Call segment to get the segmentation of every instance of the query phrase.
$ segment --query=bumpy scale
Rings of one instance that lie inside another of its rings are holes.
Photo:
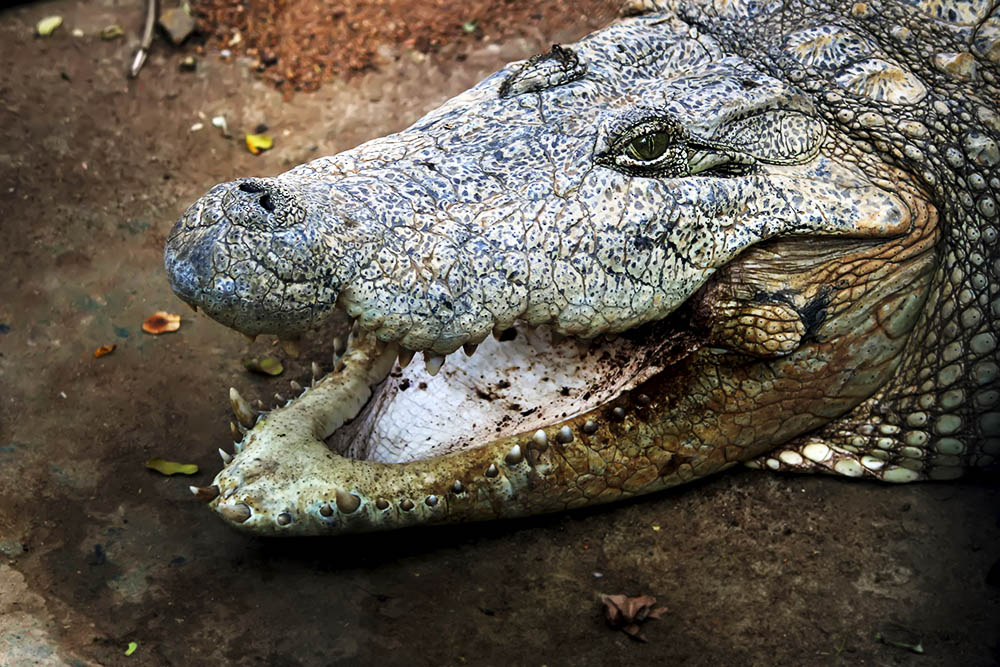
[[[777,470],[816,471],[895,482],[956,477],[967,467],[993,465],[1000,452],[998,197],[1000,193],[1000,12],[987,0],[830,3],[808,0],[707,0],[677,5],[647,1],[630,3],[626,17],[601,32],[504,69],[399,133],[270,178],[243,179],[215,187],[181,216],[167,243],[166,266],[176,293],[214,318],[244,333],[292,336],[317,327],[338,308],[357,322],[348,345],[335,341],[335,370],[261,415],[233,389],[237,449],[210,487],[193,490],[226,520],[248,531],[273,534],[313,534],[516,516],[612,501],[689,481],[740,463]],[[421,351],[426,365],[409,363]]]

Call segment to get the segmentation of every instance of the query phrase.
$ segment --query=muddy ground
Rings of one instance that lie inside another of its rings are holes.
[[[250,376],[242,367],[244,339],[185,308],[170,292],[160,262],[165,234],[184,207],[214,183],[242,175],[266,175],[402,127],[497,67],[591,30],[597,18],[570,16],[561,30],[423,55],[403,50],[379,63],[379,71],[282,102],[280,94],[253,79],[246,66],[208,57],[194,74],[178,71],[179,55],[158,46],[138,81],[123,78],[141,18],[137,2],[37,2],[0,13],[0,665],[48,664],[161,665],[644,665],[988,665],[1000,662],[1000,622],[998,488],[984,481],[896,486],[740,471],[622,505],[526,520],[335,539],[276,541],[249,539],[228,529],[187,492],[188,483],[208,484],[219,465],[216,447],[230,445],[227,388],[234,383],[252,398],[267,397],[306,375],[311,354],[327,358],[328,343],[316,338],[279,379]],[[600,592],[656,595],[670,613],[646,626],[645,645],[604,627],[595,598]],[[267,123],[276,149],[255,158],[204,120],[224,112],[234,133]],[[155,338],[139,331],[144,317],[162,308],[185,316],[180,332]],[[142,466],[153,455],[200,465],[202,473],[183,479],[162,477]],[[49,40],[31,36],[36,19],[62,13],[66,24]],[[102,42],[94,33],[116,21],[129,28],[126,41]],[[923,646],[923,656],[875,640],[877,633]],[[114,354],[95,360],[96,346],[117,343]],[[251,353],[269,350],[269,341],[259,340]]]

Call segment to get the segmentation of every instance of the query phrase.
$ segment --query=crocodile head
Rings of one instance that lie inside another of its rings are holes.
[[[263,533],[319,533],[521,515],[605,502],[673,485],[758,457],[840,418],[877,392],[894,376],[928,293],[935,264],[936,212],[915,178],[852,145],[813,96],[744,59],[728,55],[714,39],[675,19],[654,15],[626,19],[577,43],[507,67],[401,132],[269,178],[248,178],[216,186],[186,211],[169,235],[165,264],[176,294],[220,322],[244,333],[295,337],[343,310],[357,326],[336,368],[286,405],[258,416],[234,390],[231,399],[246,433],[212,486],[199,491],[221,515],[242,528]],[[919,471],[883,462],[870,468],[889,481],[914,479]],[[816,445],[815,463],[852,465]],[[426,363],[407,365],[417,351]]]

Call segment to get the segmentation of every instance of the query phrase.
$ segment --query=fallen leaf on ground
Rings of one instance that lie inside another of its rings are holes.
[[[142,326],[142,330],[148,333],[156,335],[177,331],[180,327],[180,322],[181,318],[179,314],[169,313],[162,311],[158,311],[145,320]]]
[[[645,642],[646,638],[640,631],[640,624],[651,618],[658,618],[667,612],[667,607],[655,607],[656,598],[648,595],[630,597],[625,595],[602,595],[600,597],[606,621],[610,627],[620,629],[634,639]]]
[[[105,344],[97,348],[94,352],[94,357],[99,358],[112,353],[116,348],[116,344]]]
[[[110,41],[116,39],[125,35],[125,33],[121,26],[115,24],[104,27],[100,34],[100,38],[105,41]]]
[[[262,359],[251,359],[244,362],[245,368],[252,372],[274,376],[280,375],[283,371],[283,366],[280,360],[274,357],[266,357]]]
[[[273,146],[273,140],[270,136],[262,134],[246,134],[245,139],[248,150],[253,154],[256,155],[263,151],[270,150]]]
[[[131,641],[133,642],[129,642],[128,646],[124,654],[125,656],[129,656],[133,654],[136,650],[138,646],[137,642]]]
[[[883,635],[882,633],[876,632],[875,639],[881,643],[898,648],[905,649],[917,654],[922,654],[925,652],[921,641],[918,640],[914,642],[900,641],[890,639]]]
[[[49,36],[61,25],[63,20],[61,16],[49,16],[40,20],[36,25],[36,31],[39,36]]]
[[[148,460],[145,464],[146,467],[157,471],[165,475],[184,474],[189,476],[198,472],[198,466],[195,464],[183,464],[165,460],[161,458],[155,458]]]

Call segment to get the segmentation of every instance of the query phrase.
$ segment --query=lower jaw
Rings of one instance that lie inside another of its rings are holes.
[[[598,344],[570,340],[554,345],[543,332],[520,329],[513,341],[485,343],[472,358],[453,357],[436,376],[416,364],[403,370],[394,363],[398,349],[363,335],[348,348],[341,367],[285,406],[260,417],[237,446],[237,454],[202,493],[221,516],[240,529],[263,534],[324,534],[393,528],[414,524],[479,520],[540,513],[605,502],[687,481],[682,459],[652,443],[647,421],[660,407],[659,398],[642,392],[664,369],[680,363],[696,349],[692,335],[661,323],[617,340]]]

